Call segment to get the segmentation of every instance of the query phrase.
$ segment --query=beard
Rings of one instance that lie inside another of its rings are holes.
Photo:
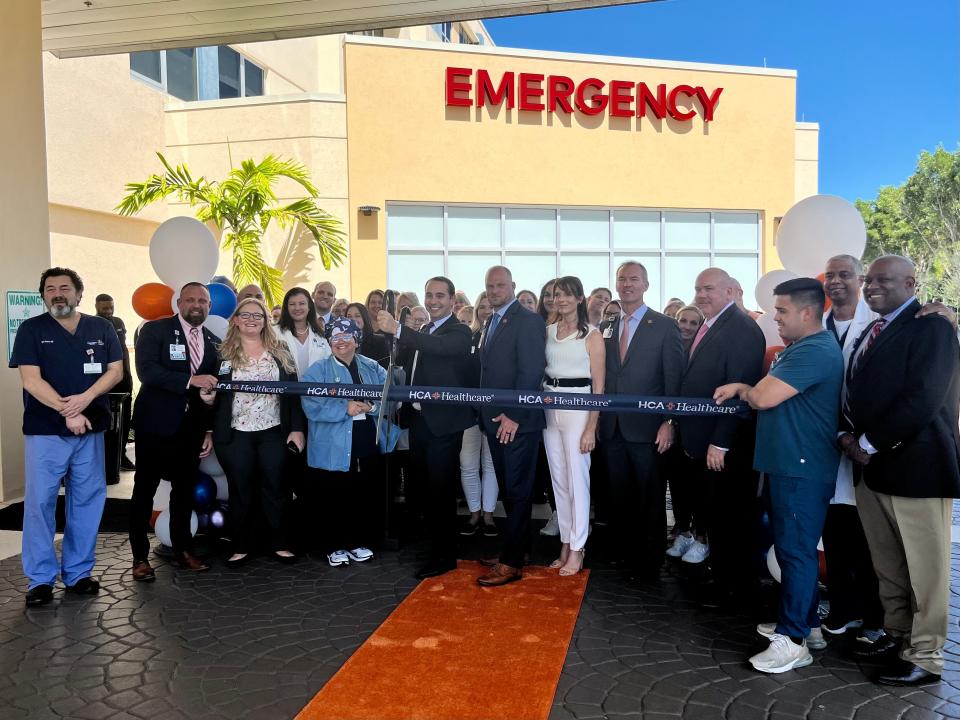
[[[56,319],[63,319],[71,317],[76,310],[77,304],[72,304],[64,298],[54,298],[48,308],[50,315]],[[61,302],[64,304],[58,306],[56,302]]]

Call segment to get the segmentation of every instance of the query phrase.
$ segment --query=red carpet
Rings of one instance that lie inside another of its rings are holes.
[[[541,567],[526,567],[522,580],[500,588],[481,588],[475,579],[488,570],[474,562],[461,561],[457,570],[421,583],[354,654],[296,718],[306,720],[545,720],[548,716],[586,586],[587,572],[571,577],[559,577],[557,571]]]

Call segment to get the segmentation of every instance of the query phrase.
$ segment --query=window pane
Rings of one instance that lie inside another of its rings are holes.
[[[741,250],[756,251],[759,247],[759,231],[758,216],[754,213],[714,213],[714,249],[719,250]]]
[[[168,93],[182,100],[188,101],[197,99],[197,83],[194,51],[193,47],[184,49],[166,50],[166,76]]]
[[[510,248],[556,248],[556,210],[549,209],[508,208],[505,212],[505,247]]]
[[[563,209],[559,211],[560,235],[560,247],[581,248],[601,248],[605,249],[609,247],[609,212],[605,210],[577,210]]]
[[[616,248],[660,249],[660,211],[636,211],[614,210],[613,244]]]
[[[680,298],[687,304],[691,303],[694,297],[694,290],[696,278],[702,271],[710,266],[709,255],[696,255],[694,256],[667,256],[665,267],[665,282],[663,302],[672,297]]]
[[[708,249],[710,240],[710,213],[678,212],[665,212],[665,248],[670,249]]]
[[[500,208],[472,207],[449,207],[447,211],[447,224],[448,244],[449,248],[483,248],[500,249]]]
[[[416,247],[442,248],[443,232],[442,207],[436,206],[388,206],[387,231],[388,249]]]
[[[389,288],[401,291],[414,291],[422,302],[424,285],[429,278],[439,275],[443,275],[443,253],[428,253],[424,252],[408,253],[399,252],[389,254],[387,279]]]
[[[756,304],[755,297],[755,290],[759,275],[757,256],[725,256],[719,255],[714,258],[714,265],[725,270],[740,283],[744,293],[744,303],[747,308],[755,308]]]
[[[261,96],[264,94],[263,69],[246,59],[244,60],[245,96]]]
[[[641,263],[647,271],[648,278],[650,286],[644,297],[645,304],[660,312],[663,305],[660,280],[661,272],[661,260],[660,255],[629,254],[615,254],[614,259],[614,273],[620,264],[627,261],[633,261]],[[613,290],[615,299],[617,296],[615,287],[617,278],[613,277],[609,287]]]
[[[161,55],[160,51],[145,51],[143,52],[135,52],[130,54],[130,66],[131,70],[158,83],[161,83]]]
[[[464,291],[472,304],[480,292],[484,290],[486,269],[500,264],[500,253],[463,253],[451,252],[448,257],[448,269],[447,276],[454,282],[456,289]]]
[[[234,50],[226,46],[218,46],[219,85],[219,98],[235,98],[240,96],[240,55]]]
[[[562,253],[559,262],[559,276],[573,275],[579,278],[583,285],[585,294],[589,294],[594,287],[609,287],[610,281],[609,254]]]
[[[507,252],[505,260],[505,264],[511,271],[517,290],[530,289],[538,295],[542,286],[548,281],[556,277],[556,256],[551,253],[533,253]]]

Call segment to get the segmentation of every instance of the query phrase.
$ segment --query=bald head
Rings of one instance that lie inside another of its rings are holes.
[[[485,287],[488,300],[495,312],[511,302],[515,296],[515,287],[510,270],[503,266],[493,266],[487,272],[485,280]]]
[[[864,279],[863,296],[870,309],[882,316],[897,309],[915,296],[916,288],[915,267],[912,261],[902,256],[888,255],[879,258],[870,265]]]
[[[335,301],[336,291],[336,287],[330,281],[322,281],[317,283],[314,289],[313,297],[318,315],[325,315],[330,312]]]
[[[694,303],[703,313],[705,318],[709,320],[716,316],[731,302],[735,300],[736,295],[732,279],[727,272],[719,268],[708,268],[700,273],[695,282],[695,296]]]
[[[245,286],[238,291],[237,296],[238,302],[250,298],[256,299],[263,302],[264,298],[264,294],[261,288],[256,284],[251,283]]]

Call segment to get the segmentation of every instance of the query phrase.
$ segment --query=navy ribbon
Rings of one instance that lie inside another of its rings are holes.
[[[484,388],[455,388],[419,386],[391,386],[387,396],[388,401],[484,406],[618,412],[627,412],[679,416],[749,416],[750,408],[745,402],[731,401],[718,406],[711,398],[699,398],[613,394],[591,394],[530,391]],[[217,390],[223,391],[262,394],[279,394],[379,402],[384,388],[379,385],[276,381],[252,382],[233,381],[218,383]]]

